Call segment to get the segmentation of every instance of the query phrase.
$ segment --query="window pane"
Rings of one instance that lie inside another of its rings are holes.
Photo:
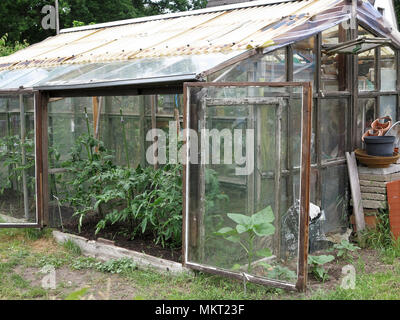
[[[362,136],[366,131],[366,130],[370,128],[372,123],[376,118],[376,100],[374,99],[359,99],[358,101],[359,107],[358,105],[357,126],[358,130],[357,131],[357,147],[362,147]]]
[[[395,96],[381,96],[380,99],[379,117],[380,117],[390,116],[394,122],[397,120],[397,97]]]
[[[396,65],[395,52],[389,47],[382,47],[381,50],[381,60],[380,64],[381,70],[381,91],[395,91],[397,83],[397,74]]]
[[[315,37],[313,37],[296,43],[293,46],[293,77],[294,81],[314,82],[315,62]]]
[[[347,86],[346,81],[346,69],[347,71],[346,63],[347,59],[345,54],[338,54],[330,55],[322,54],[321,63],[321,80],[322,90],[327,91],[341,91],[346,90]],[[322,45],[334,45],[346,41],[347,37],[347,31],[339,25],[322,32]]]
[[[344,157],[345,150],[346,128],[347,99],[325,99],[321,101],[321,114],[322,112],[320,127],[321,151],[322,152],[321,157],[322,161],[332,160],[337,158]]]
[[[363,53],[358,56],[359,60],[358,61],[358,81],[359,91],[373,91],[375,88],[375,50],[370,50]]]

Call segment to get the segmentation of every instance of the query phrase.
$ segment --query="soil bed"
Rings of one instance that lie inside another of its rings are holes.
[[[100,219],[95,215],[92,215],[84,220],[80,233],[79,234],[77,219],[72,219],[66,223],[64,223],[64,230],[60,227],[56,228],[60,231],[69,233],[81,236],[90,240],[95,240],[101,238],[113,241],[116,246],[135,251],[151,255],[160,258],[176,262],[182,262],[182,253],[181,248],[172,249],[170,248],[163,248],[160,244],[155,244],[154,239],[152,234],[137,234],[133,240],[129,240],[126,235],[123,234],[123,230],[127,227],[121,224],[109,225],[104,229],[100,231],[96,236],[95,232],[96,226]]]

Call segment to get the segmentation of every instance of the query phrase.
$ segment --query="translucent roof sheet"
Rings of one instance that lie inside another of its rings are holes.
[[[49,68],[33,68],[10,70],[0,72],[0,89],[16,89],[22,86],[26,88],[35,87],[64,86],[82,84],[93,84],[102,82],[125,81],[138,79],[162,77],[169,77],[173,76],[177,77],[191,74],[195,75],[211,68],[241,53],[242,52],[232,52],[229,54],[224,54],[220,53],[203,55],[168,57],[127,61],[120,62],[65,65]]]

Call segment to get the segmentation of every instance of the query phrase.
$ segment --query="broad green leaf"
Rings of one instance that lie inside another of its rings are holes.
[[[256,213],[252,216],[252,221],[253,225],[257,225],[265,223],[270,223],[274,221],[275,217],[271,207],[269,206]]]
[[[315,256],[309,255],[308,258],[308,264],[321,265],[328,263],[334,260],[335,258],[334,256],[330,255],[325,255]]]
[[[230,269],[233,271],[238,271],[241,267],[241,265],[240,264],[236,264]]]
[[[272,253],[270,249],[266,248],[259,250],[256,252],[257,256],[262,257],[268,257],[272,256]]]
[[[239,223],[236,227],[237,232],[240,234],[244,233],[250,230],[250,229],[252,229],[247,226],[241,225]]]
[[[229,213],[226,215],[236,223],[242,225],[251,225],[252,221],[251,217],[241,214]]]
[[[275,232],[275,228],[272,224],[268,223],[265,223],[261,224],[254,226],[254,232],[255,232],[257,236],[266,236],[273,235]]]
[[[234,234],[235,232],[235,230],[233,228],[229,227],[225,227],[219,230],[220,231],[215,232],[215,235],[219,235],[222,236],[230,234]]]
[[[225,239],[234,243],[238,243],[240,242],[240,238],[239,235],[234,235],[230,236],[225,238]]]

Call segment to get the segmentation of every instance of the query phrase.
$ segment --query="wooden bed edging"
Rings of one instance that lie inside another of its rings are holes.
[[[193,274],[193,271],[184,267],[181,263],[175,262],[160,258],[130,250],[112,245],[102,243],[101,241],[89,240],[83,237],[58,231],[53,231],[52,234],[56,241],[61,244],[69,240],[70,240],[80,247],[83,255],[93,257],[105,261],[113,259],[130,258],[136,263],[138,268],[144,270],[149,269],[153,269],[156,271],[167,272],[173,275],[178,275],[184,273]]]

